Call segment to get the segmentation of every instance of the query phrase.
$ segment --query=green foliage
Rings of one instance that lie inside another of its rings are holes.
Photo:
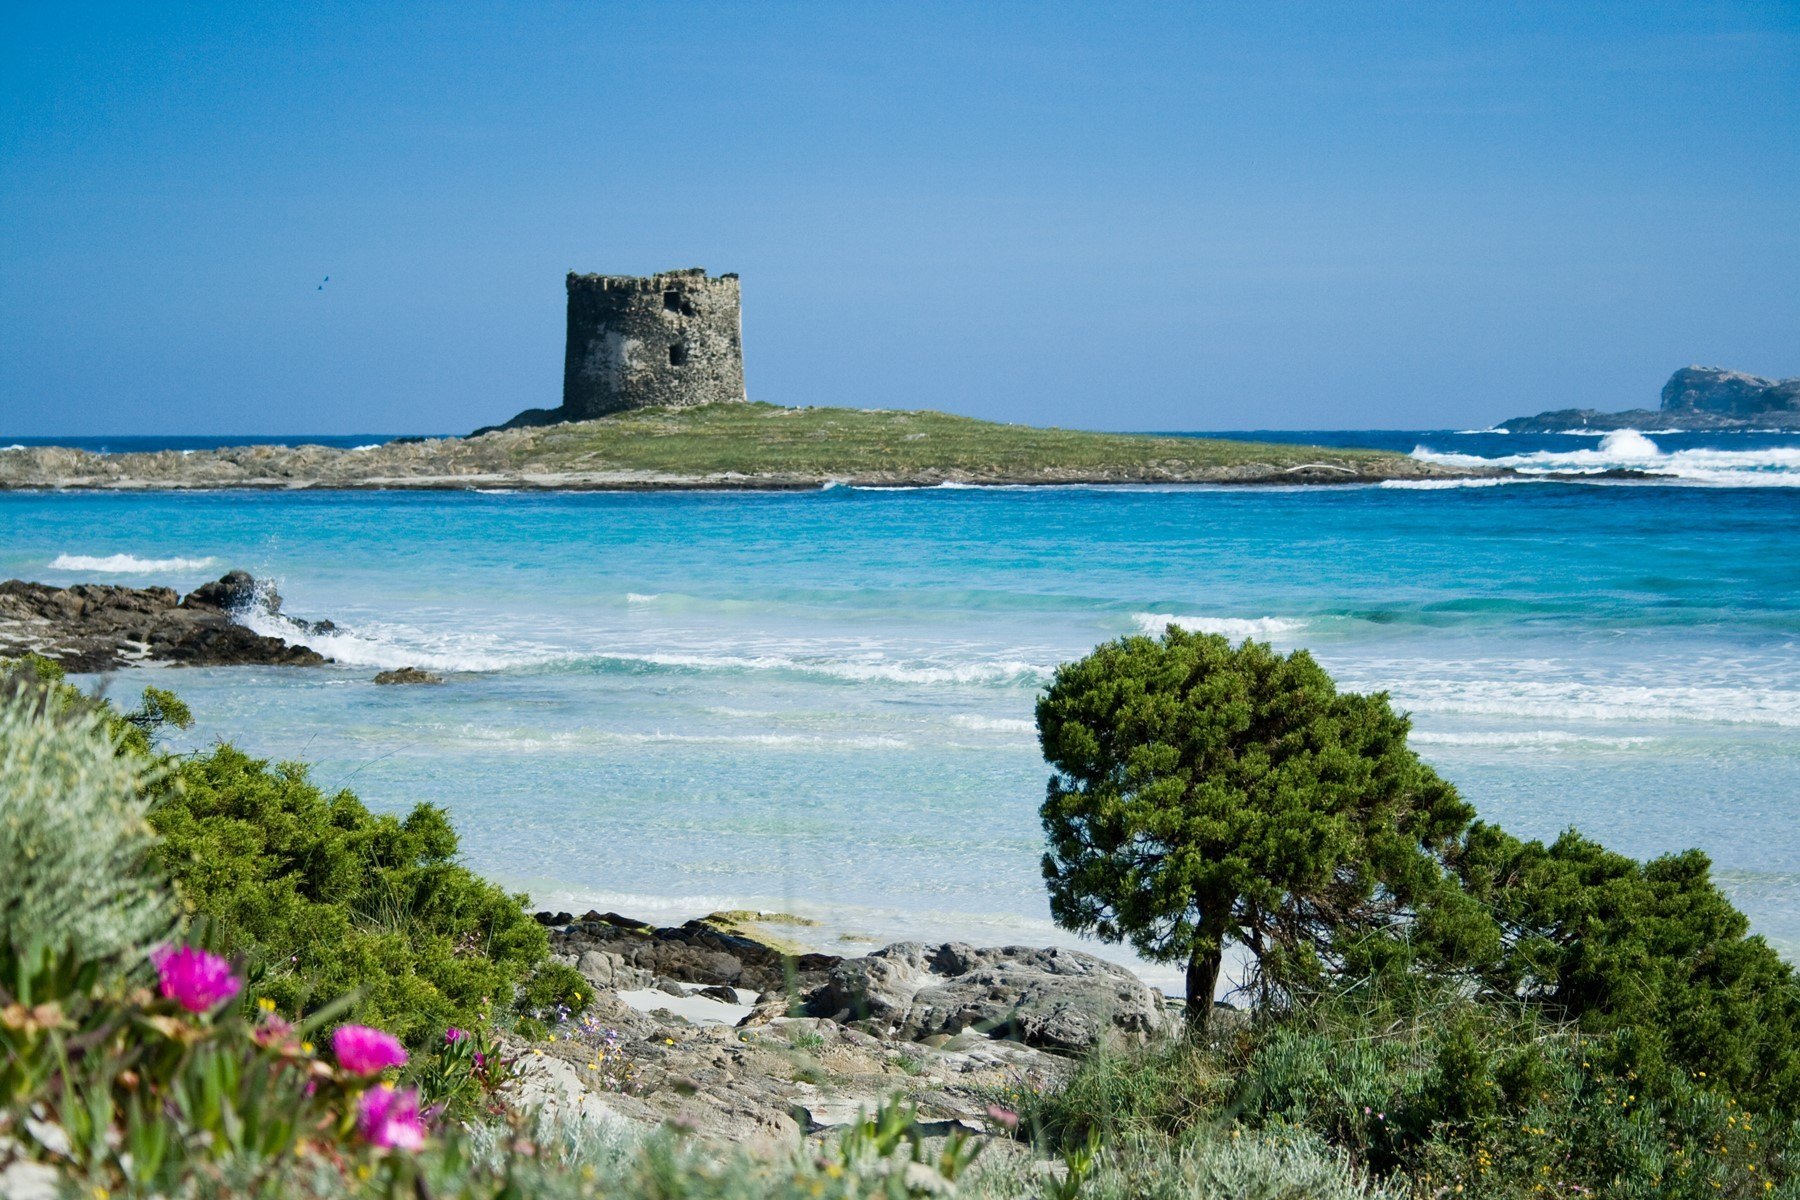
[[[180,764],[178,781],[150,815],[163,840],[159,856],[187,904],[210,918],[225,948],[250,960],[252,994],[272,999],[285,1011],[309,1011],[341,995],[355,995],[354,1019],[388,1029],[415,1046],[430,1043],[449,1026],[476,1027],[511,1007],[515,989],[547,955],[547,935],[525,912],[521,901],[456,863],[457,838],[442,810],[420,804],[404,819],[370,813],[349,791],[324,795],[297,764],[270,765],[223,745]],[[553,975],[547,991],[568,997],[567,979]]]
[[[1508,1197],[1597,1194],[1629,1198],[1800,1195],[1800,1132],[1791,1120],[1756,1109],[1701,1079],[1671,1076],[1657,1086],[1639,1074],[1632,1031],[1587,1037],[1574,1027],[1545,1024],[1527,1008],[1471,999],[1444,983],[1430,989],[1371,980],[1312,999],[1303,1009],[1258,1020],[1207,1046],[1191,1042],[1127,1052],[1103,1050],[1083,1061],[1064,1086],[1023,1103],[1026,1126],[1051,1149],[1096,1140],[1122,1160],[1136,1156],[1167,1160],[1182,1148],[1244,1138],[1294,1135],[1344,1154],[1350,1166],[1410,1194]]]
[[[67,704],[57,675],[30,669],[0,679],[0,941],[20,955],[32,954],[31,946],[55,953],[73,949],[85,960],[120,968],[141,963],[144,949],[173,933],[176,911],[151,857],[155,836],[146,818],[145,789],[159,778],[160,770],[137,756],[118,754],[116,730],[97,709]]]
[[[1101,646],[1085,659],[1061,667],[1036,713],[1043,750],[1054,771],[1041,812],[1050,847],[1043,864],[1053,915],[1068,928],[1130,943],[1148,959],[1188,963],[1189,1017],[1205,1022],[1225,942],[1246,946],[1262,969],[1265,1001],[1280,988],[1315,983],[1322,969],[1341,965],[1345,935],[1390,920],[1400,904],[1442,889],[1440,858],[1473,815],[1468,805],[1405,746],[1409,723],[1380,695],[1341,694],[1307,653],[1280,656],[1267,646],[1169,627],[1162,640],[1136,636]]]
[[[1477,825],[1453,860],[1470,895],[1483,905],[1498,929],[1494,952],[1475,961],[1478,975],[1495,996],[1522,999],[1555,1020],[1576,1020],[1587,1033],[1631,1032],[1639,1070],[1647,1078],[1700,1073],[1745,1102],[1765,1104],[1787,1113],[1800,1112],[1800,980],[1711,882],[1707,856],[1695,850],[1638,863],[1570,830],[1551,845],[1517,840],[1492,825]]]
[[[1207,477],[1207,471],[1246,467],[1274,472],[1318,463],[1353,475],[1390,469],[1404,459],[1385,452],[1223,440],[1101,433],[997,423],[929,410],[872,410],[820,407],[802,409],[742,403],[641,410],[520,432],[507,438],[445,444],[444,452],[464,457],[503,453],[505,466],[536,471],[619,470],[695,475],[729,472],[758,476],[912,479],[964,476],[997,480],[1064,479],[1070,477],[1166,480]]]

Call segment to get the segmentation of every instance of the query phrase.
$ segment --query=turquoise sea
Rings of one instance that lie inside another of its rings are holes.
[[[1310,649],[1346,688],[1384,690],[1415,718],[1414,745],[1490,818],[1523,835],[1551,836],[1571,824],[1634,856],[1701,846],[1752,923],[1792,957],[1800,944],[1800,486],[1800,435],[1516,438],[1489,433],[1305,435],[1548,470],[1641,466],[1665,473],[1656,482],[1535,482],[1478,487],[827,490],[803,494],[0,494],[0,577],[193,586],[237,566],[274,580],[295,616],[333,618],[343,632],[311,643],[339,661],[326,669],[158,671],[200,717],[184,746],[226,738],[259,755],[311,761],[318,780],[393,811],[427,799],[451,810],[469,862],[554,908],[609,908],[665,920],[726,906],[783,909],[823,920],[816,938],[958,937],[985,943],[1070,941],[1051,926],[1037,869],[1044,770],[1033,736],[1033,701],[1055,666],[1106,639],[1178,624]],[[451,676],[444,687],[373,687],[376,667],[422,664]],[[136,672],[96,683],[126,695],[150,679]]]

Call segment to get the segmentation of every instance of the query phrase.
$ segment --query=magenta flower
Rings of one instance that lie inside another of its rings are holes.
[[[194,947],[165,948],[153,954],[152,960],[159,973],[161,996],[174,1000],[183,1008],[194,1013],[206,1012],[222,1001],[236,995],[241,990],[241,982],[232,975],[229,963],[224,958]]]
[[[444,1034],[444,1040],[447,1045],[456,1043],[462,1040],[466,1035],[464,1031],[456,1027],[449,1027]]]
[[[365,1092],[358,1101],[357,1128],[362,1137],[371,1144],[380,1148],[416,1151],[422,1147],[425,1137],[425,1126],[419,1110],[417,1093],[414,1089],[396,1090],[389,1084]]]
[[[398,1040],[381,1030],[359,1025],[344,1025],[334,1032],[332,1042],[333,1052],[340,1066],[351,1074],[363,1076],[374,1075],[389,1067],[400,1066],[407,1062],[408,1055]]]

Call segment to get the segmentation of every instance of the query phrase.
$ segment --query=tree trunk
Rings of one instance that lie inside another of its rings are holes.
[[[1209,1024],[1214,1004],[1214,996],[1222,962],[1222,941],[1213,939],[1209,948],[1197,949],[1190,958],[1186,970],[1186,988],[1187,994],[1185,1015],[1190,1030],[1197,1033],[1205,1032]]]

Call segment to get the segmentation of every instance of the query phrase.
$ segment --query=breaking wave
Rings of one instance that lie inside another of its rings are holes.
[[[1599,721],[1636,723],[1691,722],[1800,728],[1800,691],[1669,684],[1653,686],[1614,685],[1580,682],[1477,679],[1416,679],[1389,683],[1397,704],[1418,713],[1495,717],[1543,721]]]
[[[184,572],[210,569],[218,564],[219,560],[213,557],[188,558],[182,557],[160,558],[141,558],[128,554],[117,554],[102,556],[59,554],[48,565],[51,570],[130,574],[146,574],[166,572]]]
[[[1562,746],[1573,747],[1587,746],[1612,749],[1623,749],[1653,743],[1659,739],[1647,736],[1619,736],[1597,735],[1555,730],[1448,732],[1414,730],[1407,738],[1414,745],[1530,749]]]
[[[874,681],[916,685],[1042,686],[1051,679],[1055,665],[1008,659],[942,662],[880,658],[839,658],[778,653],[748,654],[619,650],[602,652],[515,641],[474,633],[432,634],[404,625],[372,621],[319,633],[288,616],[255,607],[235,615],[240,625],[291,644],[306,645],[345,666],[385,669],[412,666],[450,672],[486,672],[530,668],[596,673],[674,671],[750,673],[775,672],[856,682]]]
[[[1487,478],[1456,479],[1385,480],[1378,484],[1379,488],[1397,490],[1444,490],[1468,488],[1484,488],[1532,482],[1534,480],[1515,478]]]
[[[1219,634],[1235,640],[1250,639],[1270,640],[1283,639],[1306,628],[1307,622],[1299,619],[1275,617],[1245,618],[1140,612],[1132,614],[1131,619],[1141,632],[1150,636],[1159,636],[1169,624],[1176,625],[1191,632]]]
[[[952,718],[952,723],[960,728],[978,731],[1019,733],[1035,735],[1037,731],[1036,723],[1030,719],[989,717],[981,714],[963,713]]]
[[[1412,451],[1412,458],[1441,465],[1469,467],[1507,467],[1526,475],[1594,475],[1619,471],[1639,472],[1673,482],[1731,486],[1800,486],[1800,447],[1780,446],[1749,450],[1725,450],[1704,448],[1664,451],[1642,431],[1620,430],[1604,434],[1595,449],[1549,450],[1493,457],[1434,451],[1421,444]]]

